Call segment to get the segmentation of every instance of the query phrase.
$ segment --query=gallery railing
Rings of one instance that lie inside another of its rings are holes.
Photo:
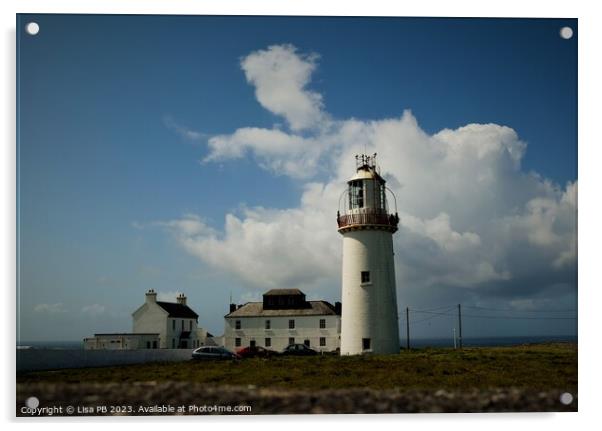
[[[339,229],[355,225],[374,225],[387,226],[395,229],[396,231],[399,222],[399,218],[397,214],[389,214],[381,212],[363,212],[359,213],[351,213],[342,215],[338,214],[337,221]]]

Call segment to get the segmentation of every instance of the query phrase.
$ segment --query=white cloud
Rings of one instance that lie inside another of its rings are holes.
[[[276,129],[249,128],[240,128],[232,135],[220,135],[212,137],[207,141],[210,151],[209,155],[204,158],[204,162],[241,158],[246,156],[248,152],[252,152],[257,158],[262,167],[277,174],[281,173],[296,178],[306,178],[315,174],[318,161],[323,150],[317,141],[286,133]]]
[[[38,313],[59,314],[66,313],[67,311],[65,308],[63,303],[48,304],[42,303],[44,304],[37,304],[34,308],[34,312]]]
[[[159,301],[170,302],[175,303],[178,295],[183,292],[175,291],[160,291],[158,292],[157,293],[157,300]]]
[[[308,206],[303,208],[287,210],[275,210],[260,208],[244,209],[242,219],[230,213],[226,216],[224,232],[219,233],[209,228],[198,218],[187,218],[170,222],[168,226],[182,246],[190,253],[213,266],[227,272],[236,274],[250,284],[261,288],[285,286],[290,284],[301,285],[309,284],[321,276],[330,275],[332,258],[336,258],[336,242],[325,247],[316,243],[308,233],[312,231],[319,236],[327,235],[334,236],[332,229],[333,222],[323,225],[324,215],[319,209]],[[191,223],[197,225],[195,229],[182,230],[182,226],[190,226]]]
[[[106,310],[105,306],[98,304],[90,304],[92,305],[87,305],[82,307],[81,312],[91,317],[96,317],[104,314]]]
[[[243,304],[249,302],[260,302],[262,301],[262,297],[261,292],[255,291],[247,291],[242,294],[239,302]]]
[[[252,53],[242,63],[248,80],[256,86],[258,101],[272,112],[283,115],[290,121],[293,132],[248,127],[210,138],[207,162],[245,157],[250,151],[263,169],[300,180],[304,190],[299,205],[289,209],[245,208],[240,215],[226,214],[224,230],[211,229],[199,216],[192,215],[160,224],[171,230],[185,249],[206,264],[239,278],[244,285],[265,289],[271,287],[310,287],[327,284],[337,285],[340,275],[341,237],[337,234],[335,217],[339,198],[354,170],[354,154],[377,152],[381,172],[397,197],[397,207],[401,218],[399,231],[395,236],[396,263],[399,289],[428,289],[434,286],[449,286],[474,289],[485,286],[496,286],[496,294],[524,294],[571,282],[576,264],[576,181],[563,188],[536,174],[524,172],[520,166],[527,147],[512,128],[495,124],[469,124],[454,130],[446,129],[431,135],[422,130],[410,111],[405,111],[401,117],[369,121],[353,119],[326,122],[320,98],[303,90],[316,66],[314,58],[298,54],[293,47],[286,45]],[[322,182],[314,181],[319,165],[330,169]],[[321,124],[302,136],[293,131],[307,124]]]
[[[241,66],[249,83],[255,86],[255,92],[258,102],[265,108],[275,114],[283,116],[289,124],[292,130],[300,130],[314,127],[323,119],[322,106],[322,96],[305,88],[309,82],[312,74],[316,68],[317,54],[302,55],[296,52],[296,48],[291,45],[273,45],[264,50],[253,52],[241,60]]]
[[[194,141],[199,141],[207,138],[207,135],[197,131],[191,129],[175,122],[172,117],[166,115],[163,119],[164,124],[170,129],[174,130],[178,135],[187,140]]]

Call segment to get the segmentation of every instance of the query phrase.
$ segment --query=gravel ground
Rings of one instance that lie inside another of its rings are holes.
[[[36,397],[39,401],[38,409],[54,407],[52,414],[57,416],[82,415],[110,415],[235,414],[366,413],[474,412],[534,412],[577,411],[577,395],[567,406],[560,401],[563,391],[558,390],[541,392],[514,388],[502,389],[458,391],[432,390],[392,390],[350,389],[311,391],[247,387],[209,386],[179,382],[148,382],[124,385],[115,383],[27,383],[17,384],[17,416],[47,416],[49,411],[40,410],[26,411],[26,399]],[[251,411],[242,413],[223,410],[222,406],[251,406]],[[27,405],[31,407],[36,405],[36,400],[28,400]],[[212,411],[216,406],[223,411]]]

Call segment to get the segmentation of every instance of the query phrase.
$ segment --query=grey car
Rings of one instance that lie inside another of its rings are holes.
[[[219,360],[234,359],[238,359],[238,355],[222,347],[210,346],[204,346],[194,350],[192,353],[192,358],[199,360]]]

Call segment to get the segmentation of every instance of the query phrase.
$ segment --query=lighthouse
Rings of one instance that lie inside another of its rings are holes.
[[[394,194],[386,187],[386,181],[380,176],[375,161],[376,155],[356,155],[356,174],[347,182],[348,186],[339,199],[339,209],[337,213],[338,231],[343,237],[341,342],[340,349],[341,356],[367,353],[384,354],[399,353],[399,338],[393,242],[393,234],[397,231],[399,219],[396,207],[394,213],[389,207],[386,195],[391,195],[396,206]]]

